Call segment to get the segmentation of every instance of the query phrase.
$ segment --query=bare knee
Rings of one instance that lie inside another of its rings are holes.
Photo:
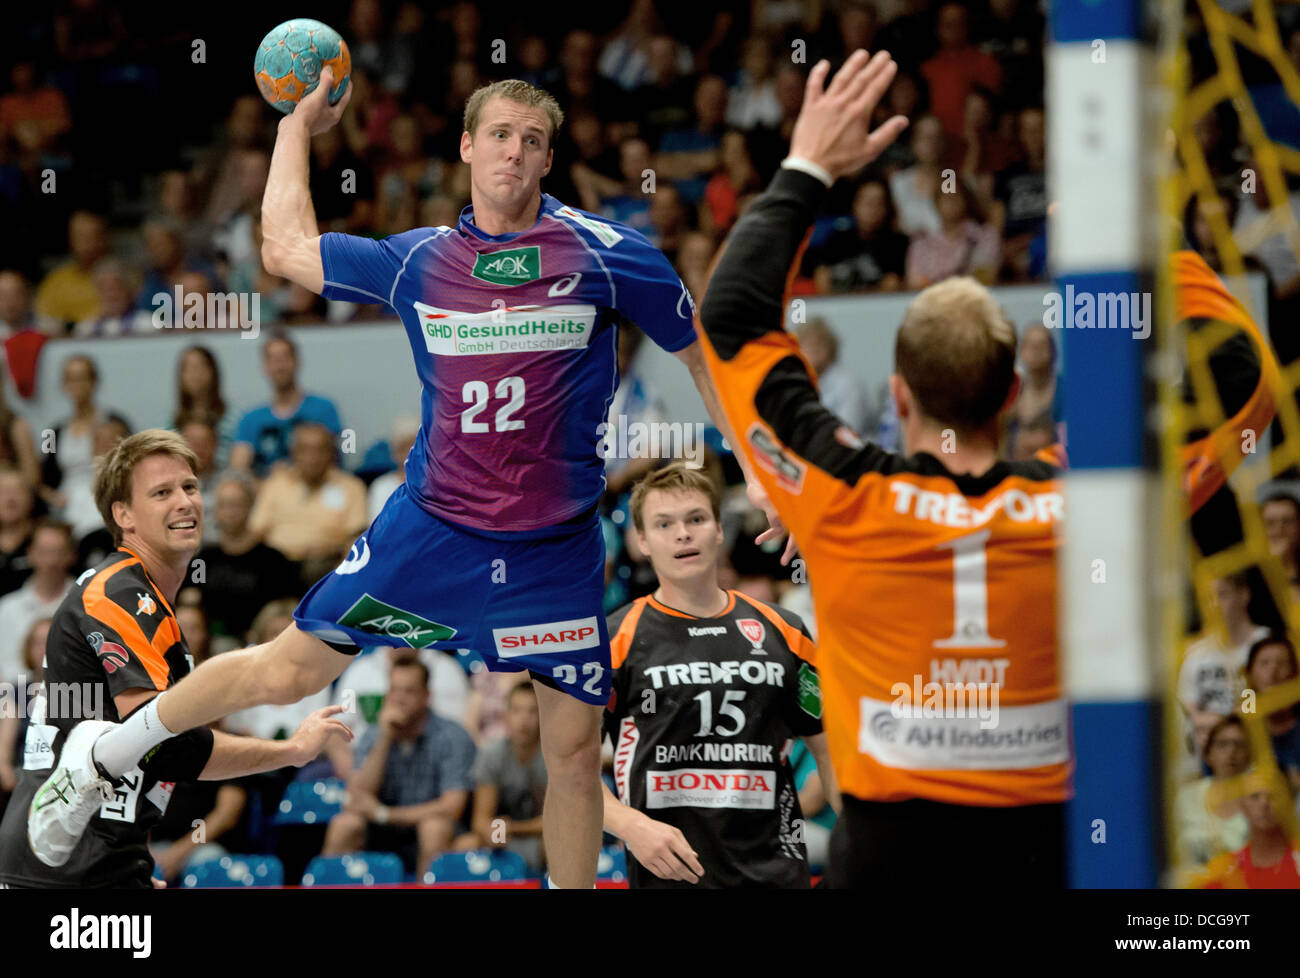
[[[430,849],[444,849],[450,845],[454,833],[455,825],[452,819],[445,815],[431,815],[417,822],[417,836],[421,846]]]
[[[330,819],[327,830],[326,847],[334,851],[351,850],[359,848],[364,836],[367,823],[363,817],[354,812],[344,811]]]
[[[291,705],[323,689],[340,674],[350,659],[331,648],[319,639],[291,625],[273,640],[248,650],[252,658],[249,678],[258,684],[260,701],[274,705]]]

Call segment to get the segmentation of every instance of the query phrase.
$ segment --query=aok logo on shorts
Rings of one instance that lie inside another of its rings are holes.
[[[513,286],[533,281],[540,277],[540,246],[532,246],[523,248],[504,250],[478,255],[471,273],[472,277],[498,285]]]
[[[493,635],[498,655],[503,658],[572,651],[595,647],[599,644],[599,632],[595,616],[588,618],[554,622],[516,628],[493,628]]]
[[[361,631],[396,639],[415,649],[425,649],[440,640],[452,638],[456,633],[456,629],[424,618],[415,614],[385,603],[366,593],[360,598],[339,618],[338,623]]]

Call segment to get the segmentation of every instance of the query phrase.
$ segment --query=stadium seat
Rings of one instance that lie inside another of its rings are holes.
[[[462,853],[447,853],[437,858],[424,876],[423,883],[501,882],[520,881],[529,878],[526,864],[522,857],[515,853],[503,850],[481,849]]]
[[[394,853],[360,852],[336,857],[318,856],[312,860],[302,878],[302,886],[366,886],[401,883],[404,877],[401,859]]]
[[[345,785],[340,779],[331,778],[312,782],[295,782],[288,785],[278,807],[274,820],[275,826],[325,824],[342,809]]]
[[[623,846],[604,846],[598,855],[597,879],[624,883],[627,879],[627,858]]]
[[[274,856],[258,855],[227,855],[216,859],[197,863],[186,869],[181,879],[181,888],[254,887],[278,887],[284,885],[284,871],[280,860]]]

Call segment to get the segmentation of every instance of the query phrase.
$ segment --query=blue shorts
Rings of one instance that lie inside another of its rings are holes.
[[[594,512],[568,523],[538,531],[487,533],[446,522],[415,504],[403,484],[391,495],[378,517],[353,545],[348,557],[331,573],[315,583],[293,614],[298,627],[345,651],[371,646],[474,650],[492,671],[516,672],[527,669],[584,702],[603,706],[609,699],[611,680],[609,639],[603,611],[605,548],[598,515]]]

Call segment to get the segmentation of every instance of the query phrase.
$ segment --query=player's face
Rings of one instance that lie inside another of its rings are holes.
[[[549,144],[549,121],[543,109],[529,107],[499,96],[487,102],[472,140],[469,133],[462,134],[461,159],[471,166],[471,180],[476,196],[495,208],[505,211],[518,211],[540,192],[540,180],[550,169],[552,154]]]
[[[115,502],[113,506],[115,519],[125,534],[136,536],[150,551],[164,558],[196,552],[201,540],[202,518],[202,501],[197,477],[181,459],[165,454],[155,454],[141,461],[133,471],[131,499],[129,503]]]
[[[713,516],[709,500],[702,492],[652,490],[646,497],[643,514],[644,532],[638,538],[661,581],[668,580],[677,583],[695,582],[702,578],[716,578],[718,554],[722,541],[722,529]]]

